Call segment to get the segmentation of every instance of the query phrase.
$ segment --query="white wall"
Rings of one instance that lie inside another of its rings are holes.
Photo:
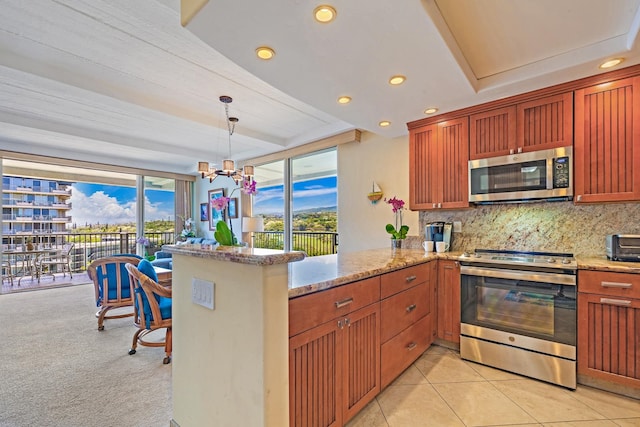
[[[239,188],[231,178],[225,177],[217,177],[211,184],[208,179],[202,179],[198,177],[195,183],[194,195],[194,201],[195,205],[193,211],[193,218],[196,224],[196,233],[197,237],[204,237],[210,239],[214,239],[214,231],[209,230],[209,221],[200,221],[200,204],[208,201],[208,191],[214,189],[224,188],[224,194],[228,197],[234,197],[238,199],[238,212],[239,214],[237,219],[231,219],[232,223],[233,231],[238,240],[242,240],[241,225],[241,192]],[[232,191],[238,188],[231,196]]]
[[[409,163],[409,135],[392,139],[366,132],[362,132],[361,142],[348,143],[338,146],[338,217],[339,251],[343,253],[366,249],[390,247],[390,235],[384,230],[387,223],[394,223],[394,216],[390,205],[384,202],[384,198],[396,197],[405,201],[404,224],[409,225],[409,236],[419,236],[419,213],[408,211],[409,193],[408,167]],[[383,199],[373,205],[367,198],[374,180],[381,188],[384,194]]]

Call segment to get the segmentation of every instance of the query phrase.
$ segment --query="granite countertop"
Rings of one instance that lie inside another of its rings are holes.
[[[328,255],[306,258],[301,262],[289,264],[289,298],[292,298],[371,277],[407,267],[438,259],[451,259],[458,260],[461,252],[436,253],[432,252],[427,253],[422,249],[403,249],[394,250],[388,249],[376,249],[344,254]]]
[[[244,247],[216,246],[197,244],[185,244],[181,245],[164,245],[163,250],[170,253],[232,262],[255,265],[269,265],[289,263],[303,260],[306,256],[305,252],[296,251],[286,252],[279,250],[264,249]]]
[[[631,262],[611,261],[605,256],[585,256],[575,255],[579,270],[593,270],[617,272],[640,274],[640,262]]]

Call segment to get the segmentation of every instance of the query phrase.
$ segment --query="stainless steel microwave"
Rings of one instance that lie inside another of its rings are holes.
[[[561,148],[543,150],[469,161],[469,201],[475,203],[510,202],[521,202],[543,200],[573,200],[573,147],[559,147]]]

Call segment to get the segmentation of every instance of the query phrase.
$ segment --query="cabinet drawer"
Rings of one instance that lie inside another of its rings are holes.
[[[396,378],[401,372],[409,366],[428,348],[431,343],[431,329],[432,315],[429,314],[382,345],[381,350],[381,387],[383,388]]]
[[[584,293],[593,293],[617,297],[632,298],[640,298],[640,274],[622,273],[598,271],[578,271],[578,291]]]
[[[381,301],[381,342],[385,342],[410,325],[430,312],[430,305],[429,283],[426,282]]]
[[[289,299],[289,333],[290,337],[335,318],[342,316],[379,300],[380,296],[380,275],[371,278],[293,299]]]
[[[426,263],[385,274],[381,276],[381,298],[385,298],[414,286],[423,282],[428,281],[432,263]]]

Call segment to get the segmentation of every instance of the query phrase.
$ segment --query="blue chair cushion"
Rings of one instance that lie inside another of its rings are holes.
[[[106,274],[102,274],[102,269],[98,268],[96,272],[99,283],[105,283],[105,277],[106,275],[107,295],[108,300],[115,300],[118,294],[117,285],[117,275],[120,274],[122,288],[121,293],[121,298],[129,298],[131,294],[129,285],[128,272],[126,271],[125,264],[120,264],[119,272],[116,264],[105,264]],[[97,306],[101,306],[103,302],[103,289],[101,285],[99,288],[99,296],[98,301],[96,301]]]
[[[172,306],[172,299],[153,294],[159,306],[162,320],[171,318]],[[146,295],[140,286],[139,288],[136,288],[135,292],[141,295],[143,303],[143,311],[145,315],[145,326],[148,330],[151,325],[150,325],[153,318],[152,312]],[[138,270],[156,282],[158,281],[157,275],[151,263],[147,260],[143,258],[138,265]],[[136,298],[136,308],[139,308]]]
[[[139,271],[147,276],[153,280],[153,281],[158,282],[158,278],[153,265],[152,266],[151,262],[145,259],[142,259],[139,263],[137,267]]]

